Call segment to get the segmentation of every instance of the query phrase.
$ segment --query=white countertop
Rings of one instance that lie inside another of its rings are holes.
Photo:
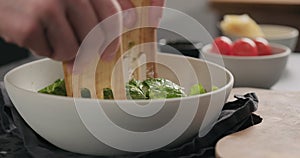
[[[280,79],[275,85],[271,87],[272,90],[289,91],[299,91],[300,93],[300,53],[292,53],[289,58],[288,61],[286,68],[282,75]]]

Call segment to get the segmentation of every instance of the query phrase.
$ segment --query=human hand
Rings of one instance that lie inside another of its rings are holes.
[[[28,48],[34,53],[38,55],[62,61],[71,61],[75,58],[79,45],[94,26],[96,25],[102,20],[120,11],[120,8],[118,4],[115,0],[40,0],[28,0],[24,1],[16,0],[0,0],[0,35],[8,42],[16,43],[19,46]],[[99,41],[99,46],[106,40],[104,39],[108,32],[120,29],[120,23],[116,22],[117,24],[113,26],[103,26],[103,36],[102,41]],[[115,52],[115,44],[113,44],[107,49],[113,49],[106,52]],[[114,54],[106,54],[107,58],[111,58]],[[116,44],[118,41],[114,41]]]

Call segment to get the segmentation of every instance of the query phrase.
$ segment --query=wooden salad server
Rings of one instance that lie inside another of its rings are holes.
[[[136,29],[125,29],[125,33],[122,37],[123,53],[127,52],[130,59],[131,68],[134,68],[138,66],[140,67],[132,71],[132,77],[136,79],[143,80],[147,78],[153,78],[157,77],[156,70],[156,63],[155,65],[157,48],[156,45],[156,28],[152,26],[149,21],[149,7],[141,8],[144,6],[151,6],[151,0],[131,0],[135,7],[140,7],[136,10],[138,17],[137,25]],[[141,60],[135,60],[142,57],[145,54],[146,70],[142,69],[141,64]]]
[[[133,29],[124,28],[123,33],[121,36],[121,43],[118,51],[116,55],[113,60],[109,61],[99,60],[96,68],[96,72],[86,73],[90,75],[87,75],[78,77],[72,74],[67,68],[66,63],[63,63],[64,76],[66,85],[67,95],[71,97],[88,97],[102,99],[104,98],[103,93],[103,89],[108,88],[112,89],[114,95],[114,99],[121,100],[126,99],[125,88],[125,82],[132,78],[143,80],[147,78],[156,78],[156,63],[155,65],[157,48],[156,47],[156,27],[150,27],[149,18],[149,7],[141,8],[142,6],[151,6],[151,0],[132,0],[132,2],[136,8],[137,16],[138,16],[136,25]],[[75,77],[80,85],[76,89],[72,89],[72,81]],[[82,89],[89,90],[88,94],[82,94]],[[145,63],[146,67],[143,69],[141,64]],[[141,62],[142,56],[145,61]],[[127,71],[124,67],[128,67]],[[124,59],[128,62],[124,62],[123,58]],[[89,78],[95,76],[95,78]]]

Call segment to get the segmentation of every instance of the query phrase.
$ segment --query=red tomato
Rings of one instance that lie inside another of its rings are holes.
[[[225,55],[232,55],[232,42],[228,37],[224,36],[220,36],[220,37],[215,38],[213,44],[212,49],[211,51],[215,53],[219,53]]]
[[[267,40],[263,38],[259,37],[260,38],[256,38],[254,41],[256,45],[258,50],[258,54],[261,55],[270,55],[272,54],[270,45],[269,44]]]
[[[258,55],[258,51],[256,45],[254,41],[248,38],[241,38],[234,42],[232,49],[233,55],[240,56],[256,56]]]

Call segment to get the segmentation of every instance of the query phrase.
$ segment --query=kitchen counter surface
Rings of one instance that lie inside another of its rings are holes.
[[[273,87],[271,87],[272,90],[289,91],[299,91],[300,93],[300,53],[292,53],[288,60],[287,66],[280,79]]]

